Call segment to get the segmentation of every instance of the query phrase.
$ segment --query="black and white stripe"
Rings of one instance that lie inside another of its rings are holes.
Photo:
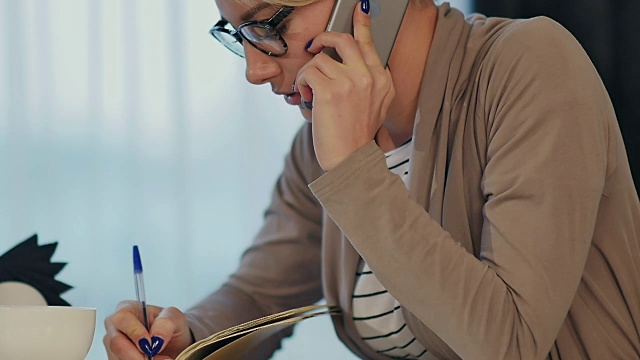
[[[393,359],[420,359],[426,354],[426,350],[416,339],[407,326],[401,311],[401,305],[382,285],[377,279],[365,261],[361,259],[360,270],[356,275],[356,283],[353,298],[353,319],[356,327],[362,339],[377,352]],[[391,171],[400,176],[406,184],[409,172],[409,162],[411,147],[409,141],[398,148],[386,154],[387,166]]]

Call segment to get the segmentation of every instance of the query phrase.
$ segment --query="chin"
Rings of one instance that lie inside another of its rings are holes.
[[[312,111],[304,109],[300,107],[300,111],[302,115],[307,122],[311,123],[312,119]]]

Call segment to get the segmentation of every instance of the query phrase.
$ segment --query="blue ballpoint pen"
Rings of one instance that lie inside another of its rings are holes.
[[[142,309],[144,325],[148,332],[149,328],[146,304],[146,300],[144,284],[142,264],[139,251],[138,246],[134,246],[133,249],[134,279],[137,301],[141,304]],[[151,355],[146,357],[150,360],[152,359]],[[152,350],[148,349],[150,351]]]

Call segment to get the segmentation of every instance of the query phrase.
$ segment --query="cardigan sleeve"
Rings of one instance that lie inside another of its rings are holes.
[[[322,209],[306,185],[322,173],[313,154],[309,125],[304,125],[295,140],[292,149],[285,162],[285,169],[277,181],[270,204],[264,215],[264,223],[253,243],[243,254],[239,268],[220,289],[210,295],[186,312],[187,320],[197,340],[234,325],[285,310],[315,303],[322,297],[320,268],[321,264],[321,235]],[[293,333],[290,329],[275,336],[252,353],[251,359],[266,359],[278,348],[283,337]]]
[[[606,174],[608,145],[607,122],[613,115],[607,95],[589,60],[572,36],[554,22],[543,17],[518,23],[503,33],[485,59],[479,84],[487,89],[475,118],[487,123],[487,163],[480,186],[485,197],[480,257],[476,258],[468,252],[421,207],[411,199],[403,182],[387,170],[383,154],[373,141],[312,184],[311,188],[329,215],[343,231],[388,291],[420,322],[444,341],[459,357],[467,359],[539,359],[547,356],[570,307],[581,277],[590,245]]]

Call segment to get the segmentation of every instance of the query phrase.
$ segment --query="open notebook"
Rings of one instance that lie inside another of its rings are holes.
[[[318,305],[311,305],[278,313],[247,322],[221,331],[191,345],[178,355],[175,360],[227,360],[244,359],[254,346],[278,332],[303,320],[321,315],[340,314],[338,306]]]

